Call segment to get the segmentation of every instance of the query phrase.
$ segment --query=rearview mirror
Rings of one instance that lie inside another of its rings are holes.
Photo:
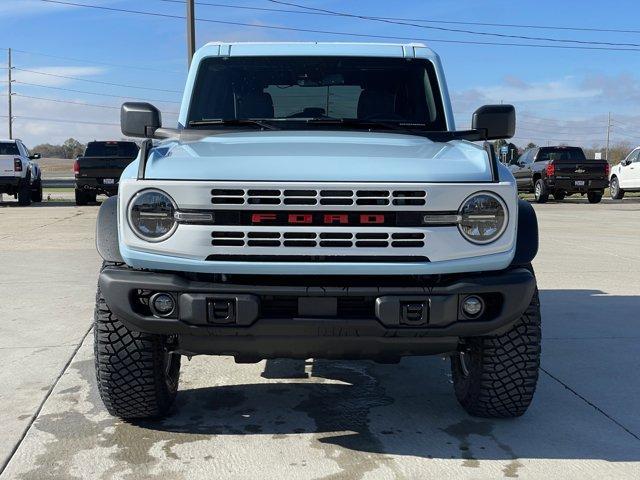
[[[154,106],[148,103],[136,102],[127,102],[122,105],[121,110],[121,130],[124,135],[132,137],[153,138],[155,131],[161,127],[161,115],[159,110]]]
[[[29,159],[34,160],[42,159],[41,158],[41,154],[39,153],[35,153],[31,155],[30,154]]]
[[[504,139],[513,137],[515,133],[516,120],[515,109],[513,105],[486,105],[481,107],[474,112],[472,118],[472,129],[484,130],[486,140]]]

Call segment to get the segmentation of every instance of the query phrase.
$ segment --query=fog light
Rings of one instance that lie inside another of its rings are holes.
[[[462,305],[462,309],[465,314],[470,317],[474,317],[478,316],[482,313],[484,306],[483,301],[479,297],[475,296],[467,296],[463,301]]]
[[[155,293],[150,299],[150,306],[153,313],[158,316],[164,317],[168,316],[172,314],[175,308],[175,304],[174,300],[172,296],[166,293]]]

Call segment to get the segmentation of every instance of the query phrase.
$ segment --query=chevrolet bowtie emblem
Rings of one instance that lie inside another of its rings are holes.
[[[581,174],[586,172],[587,171],[581,168],[577,168],[575,171],[575,173]]]

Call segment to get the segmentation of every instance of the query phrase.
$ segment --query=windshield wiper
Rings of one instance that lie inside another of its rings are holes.
[[[351,118],[315,118],[307,120],[307,123],[322,125],[343,125],[347,127],[377,128],[384,129],[425,137],[435,142],[446,142],[454,140],[482,141],[486,139],[486,133],[481,130],[441,131],[433,131],[425,130],[426,124],[406,122],[393,123],[371,120],[362,120]]]
[[[278,128],[271,124],[259,119],[205,119],[201,120],[194,120],[189,122],[189,126],[254,126],[269,130],[278,130]]]

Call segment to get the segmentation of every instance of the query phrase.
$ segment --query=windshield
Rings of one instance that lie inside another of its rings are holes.
[[[0,143],[0,155],[20,155],[17,145],[13,142],[9,143]]]
[[[358,120],[417,125],[432,131],[445,131],[446,127],[441,97],[433,64],[425,60],[396,58],[320,57],[214,57],[203,60],[195,83],[189,115],[189,126],[213,120],[229,120],[262,119],[296,122],[314,119]]]
[[[87,146],[85,154],[86,157],[116,157],[135,158],[138,152],[138,148],[136,144],[132,142],[90,142]]]

